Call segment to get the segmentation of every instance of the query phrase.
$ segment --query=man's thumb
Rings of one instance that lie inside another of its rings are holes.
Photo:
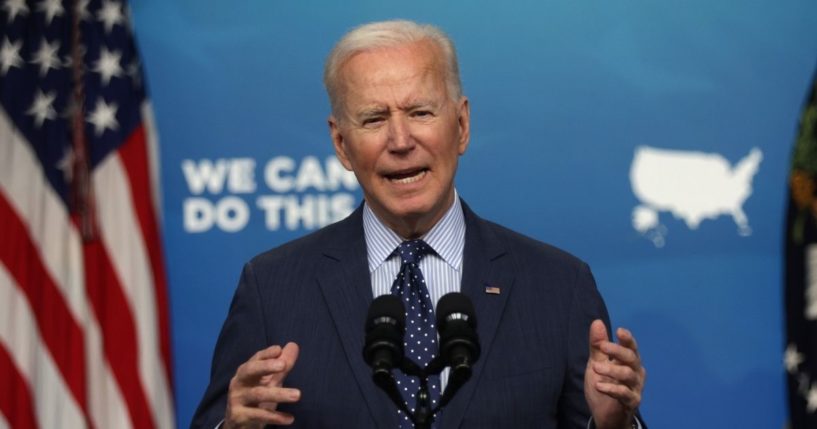
[[[294,366],[299,354],[299,346],[293,342],[288,342],[284,347],[279,358],[280,359],[285,361],[286,365],[285,372],[288,373]]]
[[[603,321],[599,319],[595,319],[590,326],[589,334],[590,358],[594,360],[606,359],[606,356],[600,347],[605,342],[609,339],[605,325]]]

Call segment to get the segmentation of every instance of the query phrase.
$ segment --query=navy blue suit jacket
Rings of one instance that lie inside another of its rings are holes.
[[[610,327],[606,309],[587,265],[571,255],[479,218],[463,203],[466,231],[461,291],[471,298],[476,310],[482,353],[471,378],[443,411],[438,428],[585,428],[590,414],[583,393],[583,377],[588,355],[588,334],[591,321],[599,317]],[[279,408],[295,415],[294,428],[398,428],[395,407],[371,379],[371,371],[362,358],[365,316],[373,298],[362,221],[362,211],[359,207],[349,218],[253,258],[244,269],[214,353],[210,383],[193,419],[192,427],[213,428],[224,418],[227,388],[238,366],[264,347],[294,341],[300,345],[300,356],[284,385],[301,389],[302,399],[296,404],[282,404]],[[487,286],[500,288],[500,294],[485,293]]]

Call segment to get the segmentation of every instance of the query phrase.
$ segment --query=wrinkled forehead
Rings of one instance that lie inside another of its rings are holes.
[[[339,71],[338,87],[343,113],[347,115],[365,107],[381,106],[385,104],[400,106],[420,102],[442,101],[447,98],[447,89],[445,83],[445,70],[436,46],[432,43],[414,42],[391,47],[376,48],[357,53],[344,63]]]
[[[360,51],[350,56],[339,68],[338,80],[342,89],[348,90],[350,86],[365,86],[383,82],[396,83],[423,76],[445,79],[445,69],[441,49],[435,44],[429,40],[403,43],[398,45],[372,48]]]

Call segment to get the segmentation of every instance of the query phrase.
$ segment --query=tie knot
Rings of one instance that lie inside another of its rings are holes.
[[[402,242],[395,252],[400,255],[403,263],[419,263],[424,256],[433,252],[432,248],[424,241],[419,239]]]

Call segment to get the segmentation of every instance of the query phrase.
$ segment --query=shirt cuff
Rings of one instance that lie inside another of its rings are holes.
[[[634,415],[632,425],[632,429],[643,429],[643,427],[638,417]],[[588,420],[587,429],[596,429],[596,427],[592,417]]]

